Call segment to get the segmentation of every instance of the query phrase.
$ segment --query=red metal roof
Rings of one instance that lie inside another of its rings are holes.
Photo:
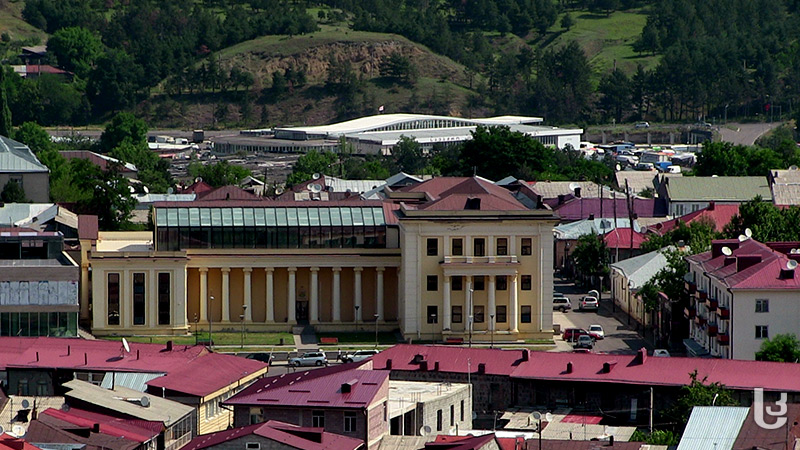
[[[142,443],[131,439],[100,433],[94,433],[87,427],[78,427],[71,423],[61,420],[50,415],[42,414],[37,419],[30,422],[26,435],[26,439],[41,443],[75,443],[86,444],[86,450],[133,450],[140,447]]]
[[[658,232],[663,234],[677,227],[678,222],[682,222],[687,225],[694,222],[705,221],[712,223],[717,231],[722,231],[724,228],[739,211],[739,204],[712,204],[707,207],[693,212],[680,217],[657,224],[653,228]]]
[[[425,444],[425,450],[481,450],[488,444],[495,441],[495,435],[492,433],[478,436],[445,436],[443,435],[437,436],[433,442],[429,442]]]
[[[467,199],[480,199],[479,211],[492,211],[527,210],[508,190],[480,177],[439,177],[411,186],[404,190],[408,192],[425,192],[432,201],[418,205],[416,209],[435,211],[454,211],[466,209]]]
[[[616,228],[606,234],[605,234],[603,238],[608,248],[613,249],[619,248],[622,249],[631,249],[629,248],[637,249],[641,247],[641,244],[647,240],[645,233],[639,233],[631,230],[631,228]],[[633,242],[631,247],[631,233],[633,233]]]
[[[352,368],[345,366],[345,370],[318,369],[302,373],[291,373],[259,380],[238,394],[228,400],[223,404],[267,406],[271,405],[312,406],[319,407],[352,408],[362,409],[370,405],[379,397],[388,395],[388,386],[389,372],[364,370],[359,366]],[[342,392],[342,384],[350,383],[352,387],[350,393]]]
[[[767,245],[751,239],[740,242],[735,240],[718,240],[712,242],[712,251],[702,253],[686,257],[689,261],[699,264],[708,275],[717,279],[731,289],[800,289],[800,274],[796,268],[791,272],[793,276],[781,276],[782,270],[787,268],[787,263],[791,258]],[[727,246],[733,251],[730,259],[714,249],[723,245]],[[775,248],[781,247],[775,242]]]
[[[245,436],[256,435],[278,442],[290,447],[307,450],[321,450],[325,449],[348,450],[356,450],[364,444],[361,440],[324,431],[320,428],[301,427],[286,423],[272,420],[262,423],[198,436],[180,450],[199,450],[219,445]]]
[[[422,355],[428,366],[428,371],[433,371],[435,362],[439,361],[439,371],[455,373],[478,372],[478,365],[484,362],[486,374],[503,375],[525,379],[602,382],[609,383],[647,385],[681,386],[690,383],[689,374],[697,369],[699,378],[707,376],[709,382],[719,382],[731,388],[749,390],[759,386],[771,391],[800,392],[800,364],[721,359],[686,358],[678,357],[665,358],[645,357],[644,363],[640,363],[640,355],[615,355],[548,352],[529,352],[528,361],[523,361],[521,350],[482,349],[446,346],[427,346],[402,344],[383,351],[372,357],[375,370],[385,370],[387,360],[392,359],[391,370],[420,371],[420,365],[413,363],[415,355]],[[608,362],[616,362],[609,373],[603,373],[603,365]],[[566,372],[568,362],[573,363],[571,374]]]
[[[197,181],[190,185],[184,187],[180,189],[178,193],[183,194],[195,193],[199,197],[203,194],[215,190],[212,186],[205,182],[201,180],[202,181]]]
[[[0,450],[40,450],[40,448],[33,445],[22,439],[4,433],[0,435]]]
[[[203,396],[214,392],[247,375],[266,370],[267,365],[258,361],[227,355],[211,353],[203,346],[173,346],[172,351],[167,351],[165,345],[130,343],[131,353],[125,353],[121,343],[117,341],[38,337],[0,337],[0,368],[18,368],[69,369],[88,371],[107,371],[161,373],[168,374],[150,381],[149,385],[197,396]],[[205,370],[210,366],[215,370]]]
[[[235,186],[228,185],[220,187],[209,192],[197,193],[197,200],[204,201],[216,201],[221,200],[228,201],[232,200],[239,201],[261,201],[265,198],[253,194]]]
[[[65,411],[49,408],[39,414],[48,415],[77,426],[90,428],[95,424],[99,424],[100,433],[117,437],[121,437],[143,443],[149,441],[159,435],[164,427],[162,422],[152,422],[152,425],[147,428],[141,427],[127,419],[122,419],[94,412],[85,411],[75,408]]]

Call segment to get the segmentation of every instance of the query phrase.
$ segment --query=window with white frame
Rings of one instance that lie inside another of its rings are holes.
[[[312,411],[312,427],[319,428],[325,428],[325,415],[324,411],[318,410],[314,410],[316,411]]]
[[[756,313],[764,313],[769,312],[769,300],[767,299],[756,299],[755,310]]]
[[[351,433],[356,431],[357,425],[356,423],[357,417],[355,412],[344,412],[344,432],[348,432]]]
[[[755,338],[758,339],[767,339],[769,338],[768,327],[769,326],[763,325],[756,325],[755,328]]]

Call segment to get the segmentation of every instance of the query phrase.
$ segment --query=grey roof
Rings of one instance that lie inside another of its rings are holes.
[[[606,234],[615,228],[615,223],[614,219],[605,219],[598,218],[594,219],[586,219],[566,224],[559,225],[553,229],[557,239],[566,240],[575,240],[584,235],[589,234]],[[630,228],[630,223],[628,218],[618,218],[616,221],[616,227],[623,228]],[[635,231],[639,231],[639,224],[634,220],[634,227]]]
[[[21,143],[4,136],[0,136],[0,172],[7,173],[26,173],[49,172],[48,168],[38,160],[27,146]]]
[[[621,272],[628,280],[630,288],[635,290],[638,289],[653,277],[658,271],[667,266],[667,260],[664,254],[665,248],[647,253],[609,265],[614,270]]]
[[[800,205],[800,183],[782,184],[776,183],[772,185],[772,195],[774,200],[774,204],[780,206]]]
[[[669,201],[718,201],[741,202],[748,201],[759,195],[766,201],[772,200],[772,194],[766,177],[681,177],[667,178],[664,182]]]
[[[162,422],[168,427],[192,413],[194,408],[169,400],[150,395],[147,396],[150,402],[148,407],[141,406],[138,402],[131,401],[127,399],[140,399],[144,396],[142,392],[120,386],[116,386],[113,390],[100,387],[93,384],[76,379],[63,384],[64,388],[71,389],[65,394],[65,398],[74,398],[97,406],[104,409],[114,411],[129,416],[145,420]]]
[[[689,420],[676,450],[731,450],[749,411],[749,407],[724,407],[698,406],[693,408]]]
[[[531,189],[538,195],[540,195],[545,199],[558,198],[559,195],[571,195],[575,193],[570,187],[574,182],[581,187],[581,197],[586,198],[600,198],[601,188],[599,184],[589,181],[539,181],[534,183],[530,184]],[[607,187],[602,187],[603,195],[607,198],[611,198],[611,189]]]
[[[32,223],[34,218],[37,217],[37,222],[47,221],[56,216],[59,208],[56,204],[50,203],[7,203],[0,206],[0,226],[4,227],[21,226]]]
[[[147,388],[147,382],[166,374],[164,373],[151,373],[129,372],[106,372],[100,386],[105,389],[109,389],[113,386],[111,385],[124,387],[141,392],[146,392]]]

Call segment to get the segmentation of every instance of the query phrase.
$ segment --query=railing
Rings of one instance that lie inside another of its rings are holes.
[[[517,256],[515,255],[507,255],[503,256],[444,256],[444,264],[449,264],[454,263],[459,264],[484,264],[507,263],[518,263]]]
[[[697,284],[693,282],[685,281],[685,287],[686,291],[690,294],[694,294],[697,290]]]
[[[694,317],[695,323],[699,325],[704,325],[706,322],[707,324],[707,319],[704,317],[700,315],[698,315]]]
[[[719,330],[717,324],[715,323],[709,323],[707,327],[707,332],[708,336],[713,337],[717,335]]]
[[[718,300],[714,299],[708,298],[705,303],[709,311],[716,311],[718,307]]]
[[[717,314],[720,319],[725,320],[729,320],[730,318],[730,311],[728,308],[724,307],[719,307],[717,310]]]
[[[702,290],[698,290],[697,293],[698,298],[701,300],[705,300],[708,298],[708,294],[706,291]]]
[[[693,319],[696,315],[696,309],[692,307],[685,307],[684,310],[684,314],[685,318],[689,319]]]
[[[717,340],[720,346],[721,345],[729,345],[730,343],[730,338],[728,334],[718,334],[717,336]]]

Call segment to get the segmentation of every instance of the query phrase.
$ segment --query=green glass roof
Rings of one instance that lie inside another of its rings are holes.
[[[156,227],[266,227],[285,226],[297,227],[316,226],[385,226],[383,207],[337,207],[267,208],[263,207],[253,208],[244,207],[220,208],[171,207],[169,208],[156,208]]]

